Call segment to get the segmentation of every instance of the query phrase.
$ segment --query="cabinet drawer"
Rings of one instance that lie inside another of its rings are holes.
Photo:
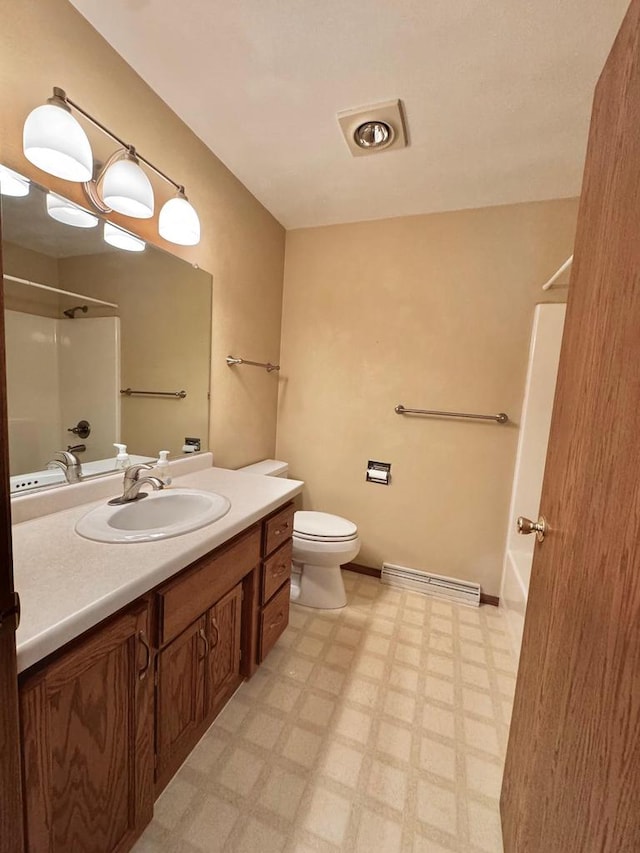
[[[293,532],[293,525],[294,509],[293,504],[289,504],[275,516],[265,522],[265,531],[263,553],[265,555],[269,555],[285,541],[291,537]]]
[[[213,605],[257,565],[260,559],[260,529],[256,527],[228,546],[224,546],[199,560],[175,579],[160,589],[157,593],[159,608],[159,633],[158,644],[162,645],[178,635],[192,623],[206,610]]]
[[[259,658],[260,662],[264,659],[287,626],[289,619],[290,581],[286,583],[281,589],[264,608],[261,616]]]
[[[276,551],[272,556],[265,560],[262,573],[262,604],[266,604],[272,596],[291,575],[292,547],[292,543],[290,539]]]

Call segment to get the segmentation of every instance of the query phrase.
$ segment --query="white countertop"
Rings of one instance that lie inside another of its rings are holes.
[[[74,526],[80,517],[103,502],[104,498],[15,524],[12,529],[14,575],[15,587],[21,598],[22,614],[17,636],[17,655],[18,671],[24,670],[170,577],[197,559],[230,539],[301,492],[303,482],[209,467],[205,469],[174,478],[171,488],[185,487],[218,492],[231,501],[231,510],[218,521],[190,533],[156,542],[128,544],[107,544],[84,539],[75,533]]]

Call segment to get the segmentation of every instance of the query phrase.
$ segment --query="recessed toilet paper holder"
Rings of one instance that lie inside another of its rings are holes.
[[[387,463],[371,460],[369,460],[367,464],[366,481],[386,485],[390,485],[391,473],[390,475],[391,463]]]

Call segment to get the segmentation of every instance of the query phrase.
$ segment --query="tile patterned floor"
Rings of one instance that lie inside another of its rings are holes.
[[[243,684],[156,804],[154,819],[134,849],[135,853],[300,853],[349,851],[363,853],[502,853],[498,798],[515,678],[506,622],[496,607],[473,609],[382,586],[377,580],[345,572],[350,605],[332,613],[292,606],[290,626],[253,679]]]

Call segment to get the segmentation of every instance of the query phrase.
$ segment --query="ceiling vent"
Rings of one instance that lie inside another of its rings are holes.
[[[340,112],[337,117],[349,149],[353,156],[364,156],[393,149],[407,147],[407,140],[405,123],[401,101],[397,99],[383,103]]]

